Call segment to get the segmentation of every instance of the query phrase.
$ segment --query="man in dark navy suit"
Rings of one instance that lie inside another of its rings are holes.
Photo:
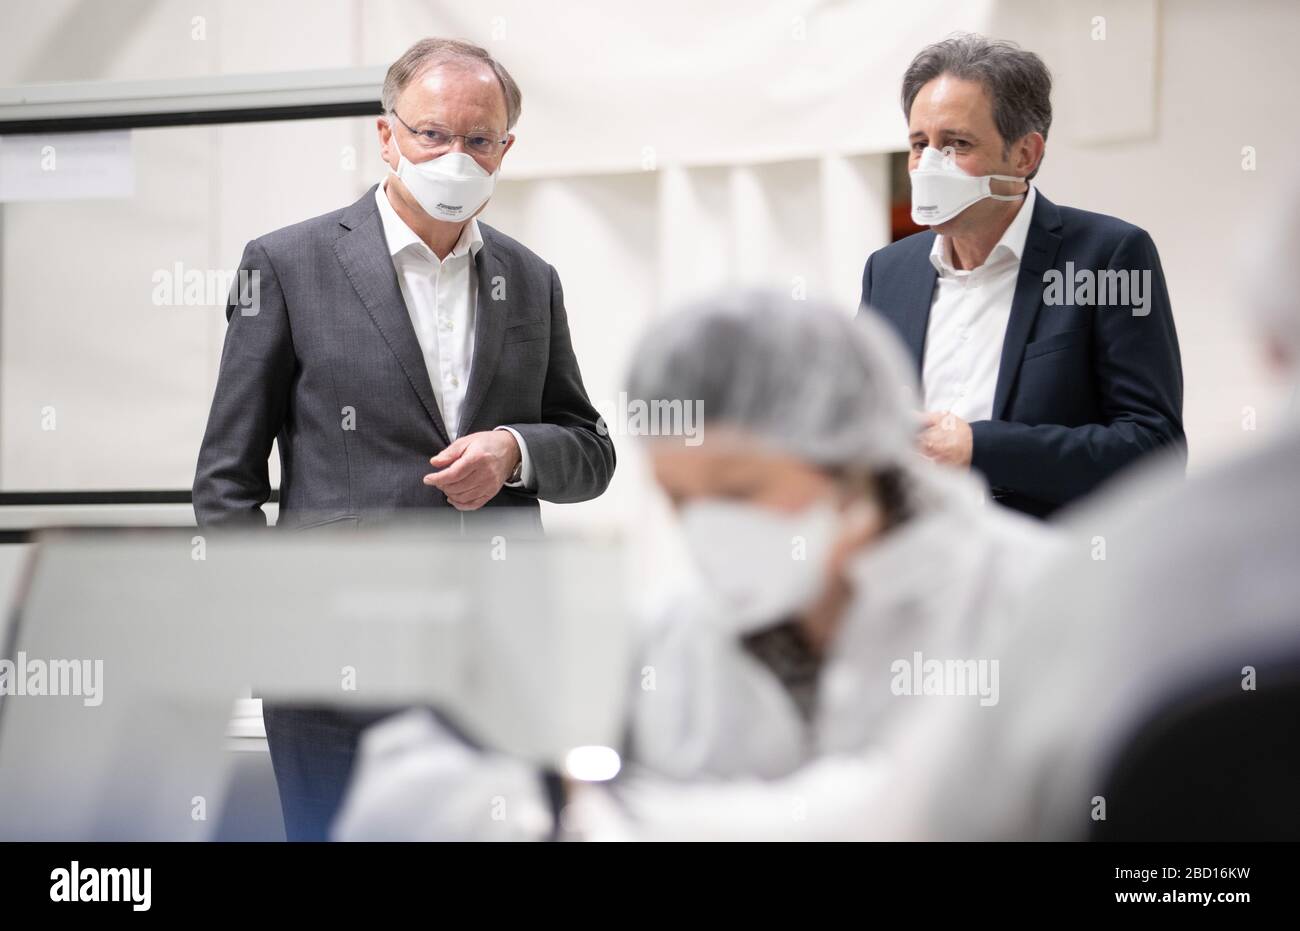
[[[981,472],[997,501],[1041,518],[1089,492],[1145,454],[1165,447],[1185,460],[1180,352],[1156,247],[1147,232],[1119,219],[1053,204],[1030,184],[1041,163],[1051,119],[1051,76],[1041,58],[1010,43],[962,34],[928,47],[915,58],[903,78],[902,102],[909,129],[914,220],[931,228],[872,253],[863,274],[862,312],[876,311],[897,329],[918,365],[925,399],[920,451],[935,461]]]

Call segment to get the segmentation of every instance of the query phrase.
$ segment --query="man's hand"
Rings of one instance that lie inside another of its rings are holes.
[[[932,461],[964,468],[970,466],[973,452],[973,435],[969,423],[949,412],[924,412],[922,416],[922,430],[918,438],[918,447],[922,455]]]
[[[521,453],[515,437],[506,429],[473,433],[460,437],[441,452],[430,459],[430,464],[440,470],[423,476],[424,483],[438,488],[446,494],[449,502],[459,510],[476,510],[497,494],[521,461]]]

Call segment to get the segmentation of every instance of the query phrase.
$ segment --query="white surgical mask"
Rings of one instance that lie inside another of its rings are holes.
[[[685,538],[706,585],[716,597],[721,610],[717,617],[725,633],[739,636],[779,622],[794,612],[809,605],[822,590],[840,523],[839,513],[832,499],[827,498],[799,512],[786,513],[753,504],[715,499],[694,500],[682,507],[681,518]]]
[[[949,148],[942,151],[927,146],[922,153],[917,168],[910,173],[912,196],[912,220],[919,225],[939,225],[953,218],[974,204],[986,198],[1004,201],[1017,201],[1025,194],[1001,195],[991,193],[991,181],[1024,182],[1025,178],[996,174],[980,176],[968,175],[957,166]]]
[[[493,193],[497,172],[489,174],[479,163],[466,153],[452,151],[420,163],[411,163],[399,150],[399,165],[395,172],[425,212],[436,219],[451,222],[462,222],[474,215],[486,202]]]

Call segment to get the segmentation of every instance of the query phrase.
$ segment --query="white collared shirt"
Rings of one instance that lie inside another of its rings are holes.
[[[376,190],[376,202],[403,299],[423,355],[434,397],[451,440],[456,440],[473,361],[478,288],[475,257],[484,244],[477,220],[472,218],[464,227],[457,243],[444,259],[440,259],[400,217],[387,198],[384,179]],[[520,481],[506,483],[512,487],[532,487],[532,464],[522,435],[508,427],[497,427],[510,431],[518,443],[521,454]]]
[[[950,411],[967,422],[991,419],[1003,344],[1037,193],[1031,184],[1020,209],[984,263],[973,270],[958,270],[951,265],[946,238],[937,234],[929,257],[938,274],[928,323],[922,369],[923,409],[934,412]]]

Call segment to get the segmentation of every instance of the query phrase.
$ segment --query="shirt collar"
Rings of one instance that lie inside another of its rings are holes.
[[[390,255],[394,257],[410,247],[436,263],[437,258],[432,251],[396,212],[389,200],[385,190],[386,178],[378,186],[375,193],[377,205]],[[469,254],[476,255],[483,246],[483,238],[476,218],[472,218],[464,226],[460,237],[447,258],[459,257]]]
[[[981,269],[1008,255],[1018,263],[1023,256],[1036,199],[1036,188],[1030,183],[1025,199],[1016,215],[990,253]],[[949,257],[946,239],[943,235],[937,234],[932,245],[930,256],[931,263],[941,276],[951,276],[973,270],[959,270],[952,265]]]

